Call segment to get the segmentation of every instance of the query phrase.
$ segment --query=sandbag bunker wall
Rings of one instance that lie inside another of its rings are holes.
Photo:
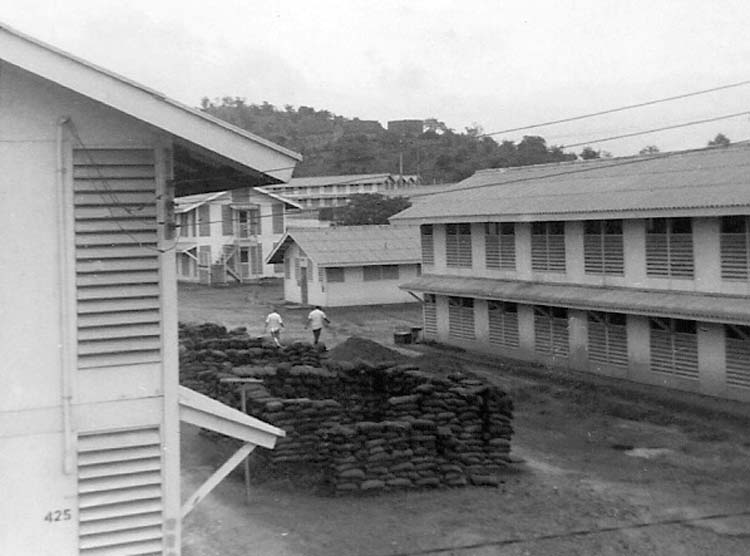
[[[508,395],[496,387],[463,375],[437,376],[409,364],[354,362],[331,360],[308,344],[294,344],[282,352],[239,334],[229,334],[222,338],[199,339],[195,334],[181,344],[183,379],[190,387],[237,407],[240,401],[236,389],[220,382],[221,377],[251,377],[264,381],[248,387],[248,413],[285,430],[287,434],[272,451],[263,451],[270,464],[311,463],[320,467],[325,490],[335,493],[473,485],[497,485],[499,472],[509,463],[512,413],[512,404]]]

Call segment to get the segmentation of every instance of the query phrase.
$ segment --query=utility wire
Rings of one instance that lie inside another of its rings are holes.
[[[559,146],[561,149],[566,148],[570,148],[597,143],[632,137],[652,133],[707,123],[728,119],[750,114],[750,112],[745,111],[736,113],[677,124],[661,127],[643,131],[635,132],[602,138],[581,142],[568,144]]]
[[[663,98],[643,102],[604,110],[565,118],[512,128],[482,134],[477,137],[485,137],[502,134],[531,129],[586,119],[599,116],[667,102],[673,101],[736,87],[745,86],[750,84],[750,80],[747,80],[739,82],[715,87]]]

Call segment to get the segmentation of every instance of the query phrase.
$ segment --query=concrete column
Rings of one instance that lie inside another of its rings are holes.
[[[579,370],[588,370],[588,330],[587,311],[569,309],[568,314],[569,338],[569,347],[570,351],[569,360],[569,366],[574,369]]]
[[[434,269],[435,274],[446,274],[446,226],[443,224],[435,224],[433,228],[434,262],[435,260]]]
[[[515,232],[516,260],[516,266],[518,274],[518,278],[522,280],[530,280],[532,276],[531,265],[531,225],[527,222],[516,223]]]
[[[534,357],[534,340],[535,342],[533,305],[518,304],[517,309],[519,332],[519,347],[524,357],[531,359]]]
[[[628,287],[645,287],[647,286],[645,253],[646,255],[645,240],[645,219],[627,219],[623,221],[623,232],[625,275],[625,282]]]
[[[650,371],[650,333],[648,317],[637,315],[628,315],[626,327],[627,331],[628,353],[629,364],[628,377],[633,380],[643,382],[653,382]]]
[[[716,218],[692,218],[694,263],[695,269],[694,279],[696,291],[715,292],[721,291],[721,268],[720,245],[720,220]]]
[[[727,392],[726,377],[725,334],[723,325],[716,323],[697,322],[697,331],[698,361],[700,386],[701,393],[716,396],[725,397]]]
[[[582,221],[569,221],[565,223],[566,274],[566,281],[578,283],[582,283],[585,279],[584,272],[584,258],[583,235],[584,227]]]
[[[474,298],[474,321],[476,342],[485,350],[489,347],[489,320],[487,304],[487,300]]]

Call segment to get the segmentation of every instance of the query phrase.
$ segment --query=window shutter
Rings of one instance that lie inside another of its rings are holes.
[[[425,294],[424,297],[423,311],[424,331],[429,334],[437,335],[438,332],[437,327],[437,320],[436,297],[434,294]]]
[[[272,233],[277,234],[282,234],[284,231],[284,208],[283,204],[279,203],[272,204]]]
[[[675,319],[659,319],[651,318],[650,323],[650,339],[651,359],[650,366],[652,371],[678,377],[698,380],[697,340],[696,333],[675,332]]]
[[[210,236],[210,206],[207,204],[202,204],[198,209],[198,222],[199,234],[201,237]]]
[[[588,316],[588,357],[591,362],[607,364],[627,368],[628,364],[627,345],[627,335],[626,326],[612,323],[610,315],[606,313],[598,313],[590,312]]]
[[[154,158],[152,150],[76,149],[73,155],[73,168],[78,334],[78,367],[85,368],[161,361],[161,336],[159,258],[157,239]]]
[[[78,481],[79,551],[81,555],[117,554],[140,555],[162,554],[162,475],[161,442],[159,429],[155,427],[121,431],[84,434],[78,436]]]
[[[514,348],[519,346],[519,338],[517,312],[517,306],[512,303],[504,303],[500,301],[488,301],[489,341],[492,344]]]
[[[742,326],[733,326],[725,325],[726,376],[727,375],[726,381],[728,385],[737,387],[750,388],[750,327]]]
[[[230,205],[226,204],[221,205],[222,215],[222,235],[233,235],[233,224],[232,219],[233,215],[233,211]]]
[[[449,336],[459,339],[470,340],[475,340],[474,315],[474,304],[472,298],[449,297]]]
[[[433,225],[421,225],[420,230],[422,258],[422,264],[429,265],[434,265],[434,250],[433,229]]]

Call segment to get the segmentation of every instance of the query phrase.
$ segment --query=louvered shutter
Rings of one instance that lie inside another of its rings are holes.
[[[162,466],[160,433],[157,427],[130,430],[84,434],[78,436],[78,482],[79,549],[82,556],[115,555],[151,555],[162,554]]]
[[[728,280],[747,280],[750,276],[748,269],[750,261],[750,256],[748,252],[748,241],[746,233],[722,233],[720,240],[721,264],[721,274],[723,279]]]
[[[78,367],[86,368],[160,361],[160,306],[159,255],[157,244],[154,155],[152,150],[75,149],[73,161],[76,277],[78,326]]]
[[[550,354],[556,357],[567,357],[569,352],[569,341],[568,326],[567,313],[564,309],[554,309],[549,307],[537,306],[534,310],[535,346],[535,350],[540,353],[546,354]]]
[[[226,204],[221,205],[222,219],[222,235],[233,235],[233,211],[230,205]]]
[[[651,356],[650,367],[652,371],[682,378],[699,379],[697,348],[697,338],[695,333],[676,332],[674,319],[659,319],[651,318],[650,323],[650,342]]]
[[[489,269],[500,269],[500,247],[499,224],[487,222],[489,223],[485,223],[485,266]]]
[[[424,331],[430,334],[437,335],[438,332],[437,327],[437,313],[436,298],[434,294],[425,294],[424,299],[423,309]]]
[[[591,362],[608,364],[621,367],[628,367],[626,326],[612,323],[610,315],[603,313],[595,313],[591,312],[588,316],[588,357]]]
[[[474,313],[473,299],[469,298],[451,297],[449,300],[449,336],[459,339],[470,340],[475,340]]]
[[[726,381],[728,385],[746,388],[750,388],[750,327],[740,326],[725,326],[725,334],[726,342],[725,346],[726,356]]]
[[[489,343],[506,347],[518,347],[519,343],[518,321],[517,316],[517,309],[515,304],[505,303],[498,301],[488,301]]]
[[[420,230],[422,258],[422,265],[434,265],[434,253],[433,230],[433,225],[421,225]]]

